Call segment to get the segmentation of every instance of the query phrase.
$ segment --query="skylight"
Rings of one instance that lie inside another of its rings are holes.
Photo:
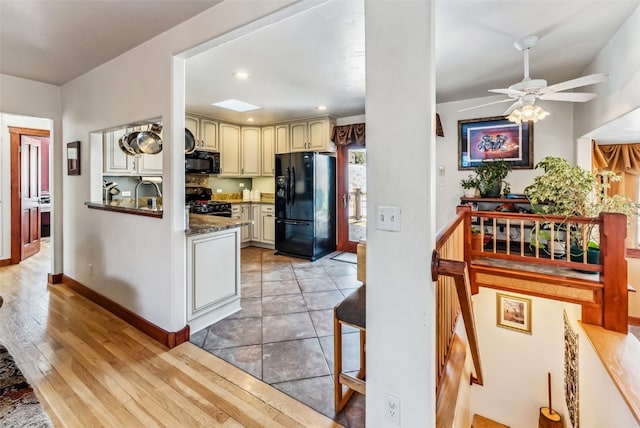
[[[220,102],[212,103],[212,105],[223,108],[231,110],[238,112],[244,112],[262,109],[261,107],[248,103],[234,99],[230,99]]]

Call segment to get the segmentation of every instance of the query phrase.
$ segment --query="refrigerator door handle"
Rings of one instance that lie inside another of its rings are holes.
[[[283,224],[298,225],[302,225],[307,226],[311,224],[310,222],[306,221],[289,220],[285,219],[277,219],[277,223]]]
[[[291,191],[292,189],[291,196],[291,204],[294,205],[295,203],[295,197],[296,193],[295,188],[296,178],[295,171],[295,167],[291,166],[292,172],[292,182]]]
[[[287,204],[289,204],[290,200],[290,192],[291,174],[290,169],[291,168],[287,167],[287,181],[285,185],[286,199]]]

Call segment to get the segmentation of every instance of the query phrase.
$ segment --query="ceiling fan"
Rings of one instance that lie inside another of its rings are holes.
[[[514,42],[515,48],[524,53],[524,76],[523,80],[506,88],[496,89],[490,89],[489,92],[507,95],[509,98],[460,110],[459,112],[506,102],[514,102],[504,113],[506,117],[519,108],[528,108],[531,112],[536,99],[555,101],[586,102],[596,97],[596,93],[570,92],[561,92],[571,89],[601,82],[608,79],[608,75],[601,73],[588,75],[549,86],[547,86],[547,81],[543,79],[531,79],[529,72],[529,50],[535,46],[538,40],[538,36],[528,36]],[[545,111],[538,107],[534,108]]]

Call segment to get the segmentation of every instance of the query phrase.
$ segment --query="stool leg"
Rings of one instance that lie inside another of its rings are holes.
[[[357,376],[359,379],[364,380],[366,373],[366,330],[360,329],[360,369]]]
[[[342,329],[341,324],[336,315],[336,312],[334,308],[334,404],[336,413],[342,410],[342,401],[343,396],[342,391],[342,385],[340,382],[340,375],[342,372]]]

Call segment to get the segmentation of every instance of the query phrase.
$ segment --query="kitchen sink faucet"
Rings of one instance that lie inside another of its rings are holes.
[[[155,188],[157,197],[162,197],[162,193],[157,183],[150,181],[142,180],[136,185],[135,190],[135,208],[139,208],[139,189],[141,185],[146,184],[153,185]]]

